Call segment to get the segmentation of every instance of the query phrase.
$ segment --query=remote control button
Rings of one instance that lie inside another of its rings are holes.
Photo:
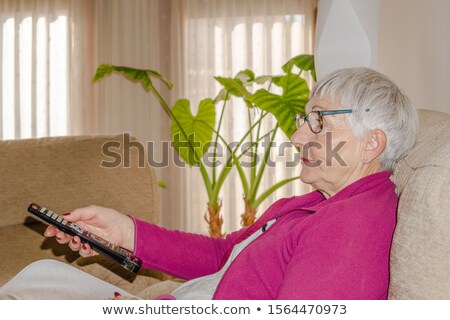
[[[51,211],[47,211],[45,214],[49,217],[51,217],[53,213]]]
[[[38,206],[34,205],[32,205],[31,208],[35,210],[38,210],[39,209]]]
[[[60,223],[62,222],[62,218],[59,216],[58,215],[57,222],[61,222]]]
[[[54,214],[50,217],[55,220],[58,216],[56,213],[52,213]]]
[[[84,230],[78,225],[75,223],[71,223],[70,228],[71,228],[77,232],[81,234],[82,234]]]
[[[61,223],[64,225],[67,225],[67,220],[65,220],[63,219]]]

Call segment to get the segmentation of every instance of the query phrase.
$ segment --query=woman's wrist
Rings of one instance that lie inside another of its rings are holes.
[[[124,240],[122,246],[124,248],[132,252],[134,252],[135,248],[135,225],[133,216],[127,215],[126,225],[124,227]]]

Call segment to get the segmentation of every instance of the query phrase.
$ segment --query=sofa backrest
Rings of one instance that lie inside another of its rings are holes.
[[[28,203],[35,202],[59,213],[67,212],[76,208],[92,204],[114,208],[125,213],[132,214],[141,219],[157,222],[159,217],[159,199],[155,174],[153,169],[149,167],[145,159],[143,168],[138,166],[138,161],[144,156],[137,147],[127,148],[124,153],[124,135],[116,136],[86,136],[31,139],[0,141],[0,202],[2,206],[0,214],[0,227],[23,223],[30,220],[30,216],[27,212]],[[125,167],[123,162],[112,168],[101,167],[102,161],[111,163],[118,159],[119,153],[124,161],[125,155],[130,157],[130,167]],[[104,145],[109,148],[107,153],[101,152]]]
[[[450,299],[450,116],[439,112],[427,110],[419,110],[419,137],[416,145],[410,154],[396,165],[394,172],[394,178],[399,196],[399,204],[397,216],[397,225],[394,236],[391,254],[391,275],[389,299]]]

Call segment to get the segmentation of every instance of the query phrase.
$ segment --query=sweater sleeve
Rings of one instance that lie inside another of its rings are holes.
[[[170,275],[187,280],[211,274],[218,271],[223,257],[229,248],[233,246],[236,240],[245,229],[231,233],[224,238],[216,238],[190,233],[166,229],[150,223],[133,218],[135,225],[135,250],[134,254],[143,260],[143,267],[162,271]]]

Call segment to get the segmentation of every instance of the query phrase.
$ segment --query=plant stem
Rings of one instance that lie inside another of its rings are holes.
[[[251,185],[253,185],[254,180],[256,176],[256,171],[257,163],[256,159],[257,157],[259,142],[260,138],[261,122],[262,124],[261,120],[258,124],[257,133],[256,143],[254,152],[255,156],[255,159],[251,169],[251,175],[250,182],[251,180]],[[262,117],[264,113],[264,111],[262,111],[261,116]]]
[[[249,127],[253,126],[252,125],[251,120],[251,115],[250,110],[251,109],[247,108],[248,122]],[[250,143],[253,144],[253,130],[250,130],[249,139],[250,139]]]
[[[214,186],[216,182],[216,169],[217,147],[219,135],[220,130],[224,114],[225,107],[229,96],[229,93],[227,92],[224,100],[223,103],[221,112],[217,129],[216,133],[216,137],[214,145],[213,161],[212,174],[212,186],[214,189]]]
[[[248,146],[245,150],[242,151],[240,155],[235,158],[240,159],[252,146],[256,144],[260,141],[264,139],[264,138],[272,133],[273,133],[274,129],[272,129],[272,130],[268,132],[259,138],[257,142],[256,140],[252,145]]]
[[[241,215],[241,223],[243,227],[247,227],[253,224],[255,220],[256,216],[257,208],[250,205],[250,204],[247,197],[244,195],[245,212],[242,214]]]
[[[214,206],[210,203],[208,203],[207,208],[208,211],[206,215],[206,212],[204,218],[207,223],[208,223],[209,227],[209,232],[210,236],[215,237],[223,237],[223,235],[221,229],[223,222],[223,218],[220,216],[220,212],[222,204],[221,201]],[[209,213],[209,217],[208,219],[208,215]]]
[[[267,163],[267,160],[270,155],[271,147],[275,137],[278,127],[278,123],[277,123],[272,134],[272,135],[268,148],[265,152],[264,160],[261,164],[261,166],[259,169],[258,174],[254,183],[251,188],[249,196],[249,201],[251,205],[254,201],[256,197],[257,191],[259,187],[260,182]]]
[[[300,179],[298,177],[294,177],[292,178],[288,178],[281,181],[280,181],[274,185],[269,188],[264,192],[254,201],[251,204],[252,207],[256,208],[271,194],[279,188],[292,181]]]
[[[239,147],[247,137],[250,133],[250,131],[254,129],[258,124],[267,114],[263,115],[258,121],[254,123],[244,136],[241,139],[238,144],[233,151],[230,157],[228,158],[225,166],[220,173],[215,185],[214,186],[212,193],[211,201],[217,201],[218,195],[221,188],[224,182],[226,177],[229,173],[231,169],[231,163],[235,158],[235,154]]]

